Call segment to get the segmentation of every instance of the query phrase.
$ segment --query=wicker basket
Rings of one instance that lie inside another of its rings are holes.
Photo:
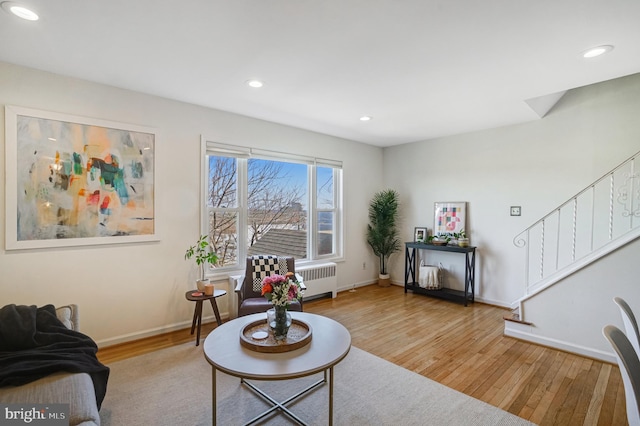
[[[443,268],[441,262],[439,266],[429,265],[424,265],[422,262],[419,268],[419,274],[418,285],[422,288],[430,290],[438,290],[442,289],[442,272]]]

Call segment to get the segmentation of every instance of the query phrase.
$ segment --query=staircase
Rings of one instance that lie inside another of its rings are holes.
[[[516,335],[519,330],[533,330],[535,320],[528,322],[527,302],[546,290],[580,270],[640,237],[640,155],[640,151],[622,163],[546,215],[514,238],[514,244],[523,250],[524,259],[523,296],[513,304],[514,312],[505,318],[505,335]]]
[[[509,321],[520,324],[529,325],[527,326],[533,325],[532,323],[525,321],[520,318],[520,308],[516,306],[509,314],[505,314],[502,318],[506,321]]]

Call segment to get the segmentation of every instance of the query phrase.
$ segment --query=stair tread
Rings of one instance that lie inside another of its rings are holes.
[[[519,310],[520,309],[516,308],[511,313],[503,315],[503,319],[506,321],[516,322],[522,324],[529,325],[533,325],[533,323],[525,321],[520,319]]]

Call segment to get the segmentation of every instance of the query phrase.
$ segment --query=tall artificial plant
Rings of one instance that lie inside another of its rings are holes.
[[[399,194],[394,190],[388,189],[376,193],[370,202],[369,209],[369,223],[367,229],[367,242],[371,247],[375,255],[379,257],[379,271],[380,275],[387,275],[387,266],[390,255],[401,250],[401,242],[399,238],[398,222],[399,214]]]
[[[189,247],[186,251],[185,255],[185,259],[190,259],[194,257],[197,265],[199,266],[201,273],[201,280],[205,281],[205,266],[207,263],[214,265],[218,262],[218,258],[208,240],[208,235],[202,235],[194,246]]]

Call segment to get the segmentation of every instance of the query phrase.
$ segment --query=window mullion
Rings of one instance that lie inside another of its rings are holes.
[[[335,220],[334,227],[334,241],[335,239],[334,253],[340,256],[344,256],[344,230],[343,226],[344,220],[343,193],[342,170],[337,168],[333,169],[334,201]]]
[[[248,161],[244,158],[239,158],[237,166],[238,180],[238,206],[239,210],[238,225],[238,239],[239,243],[238,252],[239,260],[246,258],[248,248],[246,243],[248,240],[248,203],[247,199],[248,195]],[[239,265],[243,265],[241,261]]]
[[[317,225],[317,179],[316,168],[313,164],[308,167],[308,180],[309,184],[308,199],[308,215],[307,250],[307,258],[312,260],[317,258],[317,249],[316,245]]]

